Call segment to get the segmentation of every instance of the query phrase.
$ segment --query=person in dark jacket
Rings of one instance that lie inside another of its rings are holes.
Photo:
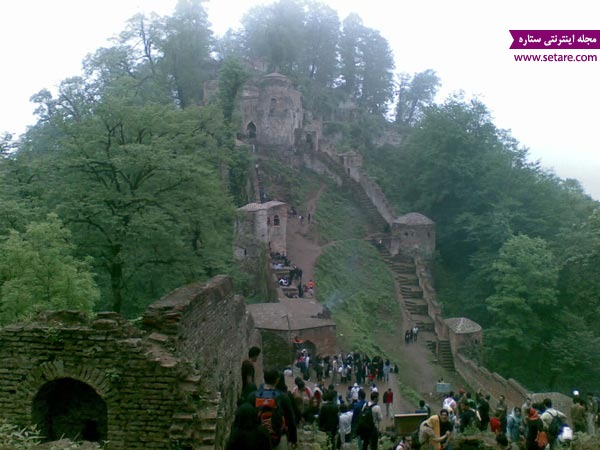
[[[328,391],[323,395],[323,400],[319,414],[318,421],[319,429],[327,434],[327,447],[333,450],[337,448],[339,421],[339,409],[333,392]]]
[[[528,431],[526,439],[526,450],[540,450],[536,441],[538,437],[538,433],[542,432],[544,428],[543,423],[540,418],[537,411],[532,407],[528,412],[527,421],[528,427]]]
[[[285,420],[287,441],[294,449],[297,445],[297,428],[292,406],[288,396],[284,393],[276,389],[279,379],[282,375],[275,369],[268,369],[264,371],[264,384],[262,388],[250,393],[247,399],[247,403],[254,406],[256,403],[256,398],[261,396],[261,391],[274,391],[279,407],[281,407],[281,412]],[[275,450],[281,448],[287,448],[285,442],[283,441],[278,444],[280,445],[275,446]]]
[[[256,408],[248,403],[241,403],[236,412],[234,421],[229,439],[226,446],[226,450],[269,450],[272,448],[268,431],[259,422]]]

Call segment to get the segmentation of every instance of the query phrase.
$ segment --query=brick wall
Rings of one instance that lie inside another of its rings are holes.
[[[289,345],[290,337],[290,332],[286,330],[269,330],[263,329],[261,333],[264,344],[265,365],[281,369],[292,364],[292,358],[295,352]],[[325,356],[339,353],[336,336],[336,327],[332,325],[295,330],[292,330],[291,334],[305,341],[309,341],[315,345],[317,353]]]
[[[232,419],[241,381],[240,367],[249,347],[259,343],[259,336],[254,332],[251,319],[246,315],[243,300],[233,296],[229,278],[217,277],[205,285],[195,284],[176,290],[151,306],[144,317],[144,329],[136,328],[116,313],[101,313],[91,319],[78,312],[62,311],[42,314],[33,323],[11,325],[0,329],[0,417],[19,425],[32,423],[32,408],[40,425],[57,429],[58,422],[74,435],[96,422],[100,438],[109,440],[111,449],[181,449],[222,448]],[[54,425],[50,424],[48,412],[61,409],[52,403],[66,401],[69,389],[86,393],[86,403],[77,405],[77,414],[65,413],[52,418]]]

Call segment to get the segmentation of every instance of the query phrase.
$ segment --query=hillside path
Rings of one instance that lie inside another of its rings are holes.
[[[404,339],[405,328],[412,327],[409,313],[402,309],[402,321],[393,332],[383,336],[378,336],[378,341],[383,342],[382,349],[399,367],[399,374],[391,374],[389,383],[378,385],[381,400],[384,391],[391,387],[394,394],[393,413],[413,413],[417,406],[414,401],[402,395],[399,388],[399,382],[417,392],[431,407],[433,411],[437,411],[441,405],[441,397],[435,393],[436,382],[442,378],[457,390],[461,387],[461,382],[456,375],[446,371],[434,361],[434,355],[426,346],[427,340],[435,340],[433,333],[420,332],[417,342],[405,344]],[[303,270],[303,284],[312,278],[315,282],[315,293],[318,297],[318,281],[315,277],[315,265],[325,246],[319,245],[319,236],[313,219],[317,202],[326,188],[326,184],[322,184],[310,194],[305,204],[300,206],[298,213],[305,216],[302,225],[298,217],[288,217],[287,228],[287,256],[295,264]],[[344,396],[349,384],[335,386],[339,394]],[[307,384],[313,389],[316,380],[312,379]],[[391,426],[392,419],[386,419],[385,426]],[[308,224],[307,213],[311,213],[311,223]],[[287,381],[288,386],[293,386],[293,378]],[[384,333],[375,326],[375,333]],[[366,390],[368,396],[370,391]]]
[[[298,216],[288,216],[287,229],[287,256],[295,265],[303,270],[303,283],[307,283],[311,279],[315,279],[314,275],[315,265],[317,260],[321,253],[321,248],[318,243],[318,238],[313,218],[318,200],[325,189],[325,184],[321,184],[309,197],[306,203],[299,209],[298,213],[305,216],[302,225]],[[308,214],[311,213],[311,224],[308,223]]]

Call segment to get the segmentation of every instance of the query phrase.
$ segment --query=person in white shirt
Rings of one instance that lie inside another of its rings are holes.
[[[341,448],[344,449],[349,449],[351,440],[351,425],[353,414],[353,410],[348,410],[348,406],[345,404],[341,404],[340,409],[341,413],[339,417],[339,430],[340,440],[342,445]]]

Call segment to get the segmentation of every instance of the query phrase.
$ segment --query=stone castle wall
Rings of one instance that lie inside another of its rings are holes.
[[[15,324],[0,329],[0,417],[21,426],[36,422],[51,437],[96,434],[96,440],[110,440],[110,449],[198,449],[204,446],[223,448],[233,415],[240,384],[240,366],[250,345],[255,344],[259,338],[252,330],[252,321],[245,313],[243,300],[233,297],[230,279],[219,276],[205,285],[195,284],[178,289],[150,307],[144,318],[144,329],[136,328],[116,313],[100,313],[94,319],[77,312],[58,312],[42,314],[32,324]],[[69,397],[80,397],[69,403]]]

